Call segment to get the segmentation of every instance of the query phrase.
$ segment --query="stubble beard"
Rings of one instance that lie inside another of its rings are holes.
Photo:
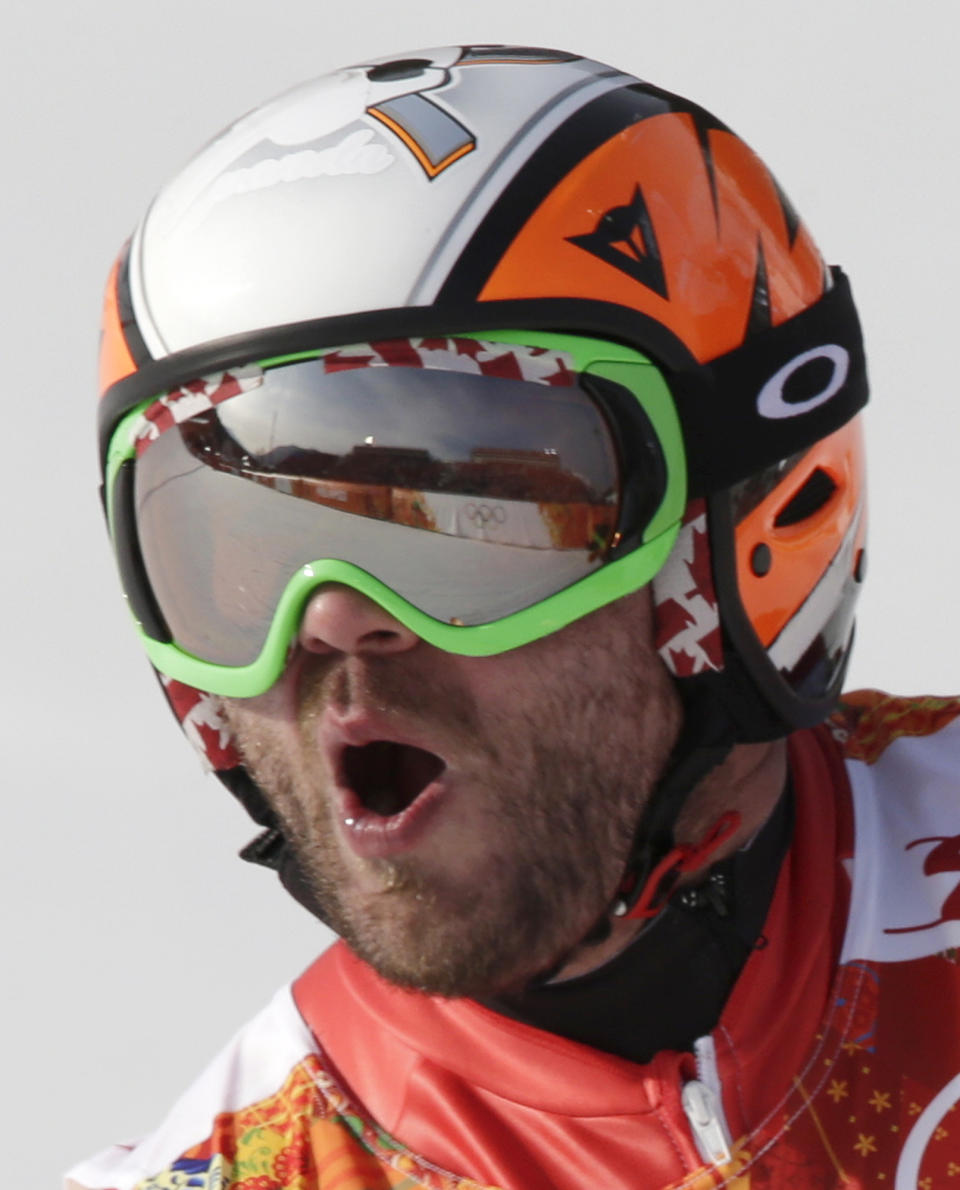
[[[626,863],[641,808],[665,763],[680,722],[674,693],[651,648],[618,637],[612,642],[599,633],[554,657],[549,680],[511,709],[481,707],[438,666],[420,673],[413,658],[370,657],[357,664],[331,662],[304,685],[298,712],[299,747],[291,752],[273,723],[249,712],[243,701],[226,701],[223,712],[252,774],[278,814],[317,913],[363,958],[393,984],[443,996],[481,998],[513,993],[562,961],[606,911]],[[377,892],[357,892],[337,841],[335,814],[321,759],[312,745],[314,721],[331,699],[404,712],[444,739],[460,742],[479,761],[468,792],[483,806],[490,842],[481,865],[460,872],[456,858],[412,855],[365,861],[367,875],[376,878]],[[612,669],[607,650],[614,643],[621,653]]]

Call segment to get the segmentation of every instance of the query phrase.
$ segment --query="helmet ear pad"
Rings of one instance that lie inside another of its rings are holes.
[[[791,468],[785,468],[773,488],[752,507],[734,498],[736,579],[740,600],[754,633],[765,649],[770,647],[812,595],[855,525],[853,559],[855,565],[864,540],[865,518],[862,513],[864,490],[864,455],[861,423],[858,417],[807,450]]]
[[[861,419],[857,417],[807,450],[750,479],[706,498],[706,516],[690,521],[693,530],[706,523],[706,534],[697,536],[699,564],[685,569],[699,584],[686,593],[685,607],[716,605],[720,650],[710,649],[691,666],[689,654],[676,651],[677,634],[661,654],[684,688],[686,678],[697,677],[696,686],[708,686],[734,717],[738,740],[763,740],[820,722],[832,712],[840,692],[851,648],[854,608],[864,574],[865,506],[864,455]],[[663,586],[677,566],[673,554],[654,584]],[[710,584],[703,580],[709,565]]]

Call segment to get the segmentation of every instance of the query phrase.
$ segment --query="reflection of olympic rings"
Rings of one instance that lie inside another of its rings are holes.
[[[485,504],[478,505],[471,502],[464,506],[464,515],[478,525],[485,526],[492,522],[501,525],[506,522],[506,511],[499,505],[492,506]]]

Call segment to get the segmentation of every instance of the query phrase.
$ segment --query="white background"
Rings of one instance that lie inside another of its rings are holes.
[[[831,262],[842,263],[853,278],[871,358],[872,551],[852,684],[943,693],[957,687],[954,597],[960,583],[955,512],[960,420],[955,367],[958,333],[956,8],[952,3],[834,0],[830,2],[558,0],[408,0],[407,4],[138,0],[34,4],[13,0],[6,10],[0,231],[4,435],[0,474],[3,625],[3,945],[0,1082],[6,1138],[0,1168],[5,1187],[53,1187],[67,1162],[152,1124],[220,1043],[319,948],[320,931],[265,874],[232,858],[251,832],[218,784],[205,778],[167,711],[125,619],[99,515],[94,442],[95,356],[102,283],[113,257],[155,190],[207,139],[241,112],[299,80],[365,58],[440,44],[501,41],[564,48],[603,59],[703,103],[754,145],[771,166]]]

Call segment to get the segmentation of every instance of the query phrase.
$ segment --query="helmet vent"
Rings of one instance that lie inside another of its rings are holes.
[[[837,489],[837,484],[824,469],[816,467],[802,486],[779,512],[774,523],[776,528],[788,527],[799,523],[812,516],[825,506]]]
[[[367,78],[373,82],[391,82],[408,80],[419,77],[434,64],[429,60],[420,58],[412,58],[391,61],[374,66],[367,70]]]

